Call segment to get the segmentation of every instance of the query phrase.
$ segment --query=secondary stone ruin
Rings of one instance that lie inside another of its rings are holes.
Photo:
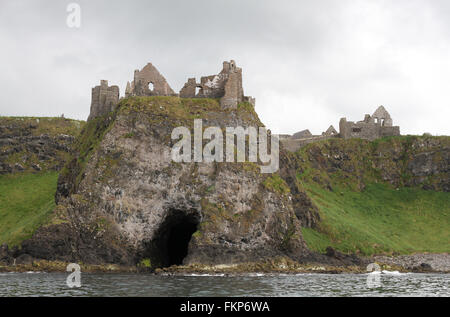
[[[199,84],[195,78],[189,78],[179,94],[175,93],[161,73],[150,62],[141,70],[135,70],[134,75],[134,80],[126,84],[125,97],[140,96],[178,96],[182,98],[216,98],[220,99],[220,104],[224,109],[231,108],[237,108],[237,105],[242,102],[248,102],[255,106],[255,99],[248,96],[244,96],[242,80],[242,69],[236,66],[236,62],[232,60],[229,62],[223,62],[223,69],[219,74],[201,77]],[[94,87],[92,93],[91,112],[88,120],[104,115],[114,110],[119,101],[119,88],[116,86],[108,87],[108,82],[102,79],[101,86]]]
[[[342,118],[339,125],[340,127],[340,136],[345,139],[354,138],[360,138],[370,140],[374,140],[382,137],[389,136],[396,136],[400,135],[400,128],[397,126],[393,126],[393,122],[390,115],[384,107],[380,106],[374,113],[372,116],[366,114],[363,121],[353,122],[347,121],[346,118]]]
[[[280,140],[286,149],[294,152],[307,144],[332,138],[342,138],[346,139],[353,138],[359,138],[369,140],[371,141],[386,136],[396,136],[400,135],[400,128],[397,126],[393,126],[393,122],[391,116],[383,106],[380,106],[374,113],[372,116],[366,114],[363,121],[353,122],[347,121],[346,118],[341,118],[339,126],[339,134],[332,125],[324,132],[320,135],[312,135],[309,130],[304,130],[294,134],[295,135],[281,135]]]

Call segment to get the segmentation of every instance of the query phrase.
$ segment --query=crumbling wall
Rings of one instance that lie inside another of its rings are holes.
[[[400,130],[399,126],[383,126],[385,127],[381,127],[380,132],[380,137],[391,136],[400,136]]]
[[[383,106],[380,106],[375,112],[372,116],[366,114],[363,121],[356,122],[347,121],[345,117],[340,120],[340,133],[341,137],[345,139],[352,138],[360,138],[370,140],[374,140],[382,137],[389,136],[396,136],[400,135],[400,128],[397,126],[393,126],[392,119],[390,115]]]
[[[127,87],[125,97],[133,96],[172,96],[176,94],[169,85],[166,80],[154,66],[150,62],[141,70],[135,70],[134,75],[134,81],[131,83],[127,83]]]
[[[196,83],[196,79],[194,78],[189,78],[187,82],[181,90],[179,95],[180,95],[181,98],[195,98],[196,94],[196,88],[200,86]]]
[[[372,116],[372,119],[373,117],[375,123],[379,123],[382,126],[387,127],[391,127],[393,126],[393,122],[391,116],[383,106],[380,106],[374,113]]]
[[[316,142],[325,140],[339,137],[339,135],[323,135],[321,136],[314,136],[307,138],[298,139],[290,138],[280,138],[280,143],[282,144],[283,148],[290,152],[295,152],[297,151],[308,144]]]
[[[220,98],[221,105],[224,109],[229,108],[236,108],[238,104],[244,101],[251,103],[254,107],[255,103],[255,99],[244,95],[242,79],[242,69],[237,67],[235,62],[233,60],[229,62],[223,62],[223,69],[218,75],[202,76],[198,84],[195,78],[189,78],[180,92],[180,97],[185,98]],[[195,92],[198,87],[199,89],[198,93]]]
[[[300,139],[309,138],[313,137],[312,133],[307,129],[308,130],[304,130],[296,133],[291,137],[294,139]]]
[[[332,124],[326,131],[322,133],[322,136],[330,136],[337,135],[338,133]]]
[[[108,86],[108,80],[101,80],[100,86],[92,87],[92,92],[90,114],[88,120],[90,120],[94,118],[108,113],[114,110],[117,105],[119,101],[119,86]]]

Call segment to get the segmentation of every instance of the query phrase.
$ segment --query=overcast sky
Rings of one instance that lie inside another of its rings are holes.
[[[17,116],[58,116],[64,113],[66,117],[85,120],[89,114],[91,90],[102,78],[120,86],[122,96],[127,82],[133,79],[133,71],[151,61],[166,78],[175,91],[179,91],[188,77],[197,77],[219,73],[224,60],[234,59],[243,70],[245,94],[257,97],[256,109],[262,121],[275,133],[292,133],[308,128],[314,135],[325,131],[331,123],[337,128],[341,116],[353,121],[362,120],[366,113],[372,114],[379,105],[384,105],[391,114],[395,125],[400,125],[402,134],[450,134],[450,0],[364,0],[268,1],[258,0],[102,1],[98,0],[76,1],[81,7],[81,28],[69,28],[66,23],[68,1],[45,0],[13,1],[0,0],[0,115]]]

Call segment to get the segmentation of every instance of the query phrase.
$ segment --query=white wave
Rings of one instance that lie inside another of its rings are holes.
[[[405,273],[401,273],[398,271],[393,271],[383,270],[382,272],[383,274],[392,275],[402,275]]]
[[[193,273],[191,274],[187,274],[184,276],[200,277],[222,277],[226,275],[224,274],[197,274]]]

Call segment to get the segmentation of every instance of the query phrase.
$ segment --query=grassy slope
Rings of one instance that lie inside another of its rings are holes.
[[[72,135],[76,136],[87,122],[70,119],[58,117],[4,117],[0,116],[0,125],[8,126],[13,129],[23,129],[29,127],[30,125],[34,127],[31,131],[33,136],[38,136],[44,134],[48,134],[49,136],[53,136],[61,134]]]
[[[29,171],[10,175],[0,175],[0,244],[18,245],[25,239],[31,237],[32,233],[41,225],[46,222],[55,206],[54,197],[57,183],[58,173],[46,171],[47,164],[38,161],[35,154],[23,151],[7,156],[5,163],[20,163],[27,169],[28,163],[39,163],[44,170],[38,173]],[[29,132],[34,136],[46,134],[51,137],[63,134],[77,136],[86,122],[56,117],[0,117],[0,124],[3,128],[5,134],[21,135]],[[66,157],[67,153],[60,151],[54,159],[61,160]],[[28,161],[24,163],[22,156],[28,155]],[[0,150],[6,150],[9,146],[2,146]]]
[[[13,175],[0,175],[0,244],[18,245],[25,239],[31,236],[34,231],[48,220],[55,206],[54,199],[58,176],[57,172],[30,173],[26,172]],[[99,118],[88,123],[64,118],[18,117],[0,117],[0,125],[7,127],[5,133],[16,133],[24,129],[30,129],[32,135],[38,136],[44,134],[51,136],[64,134],[77,136],[82,128],[84,131],[76,141],[74,146],[78,154],[76,167],[72,166],[71,172],[75,174],[75,182],[79,182],[82,170],[92,151],[99,143],[102,137],[108,130],[112,121]],[[167,124],[168,113],[174,119],[192,123],[194,118],[201,118],[205,111],[222,112],[218,100],[210,99],[185,99],[174,97],[137,97],[124,99],[118,112],[125,113],[137,111],[142,115],[147,114],[154,124]],[[241,103],[237,110],[238,116],[248,116],[253,114],[257,117],[252,106],[247,103]],[[8,163],[24,163],[20,160],[24,153],[17,153],[8,157]],[[67,167],[62,170],[62,175],[70,173]]]
[[[363,192],[356,192],[341,188],[332,192],[323,189],[316,185],[306,185],[307,192],[319,208],[322,219],[319,230],[303,229],[303,235],[309,247],[317,251],[323,252],[327,246],[331,246],[343,252],[357,252],[367,255],[381,253],[404,254],[418,252],[450,252],[450,194],[413,188],[401,188],[397,190],[385,184],[370,184]]]
[[[4,175],[0,176],[0,245],[4,243],[11,245],[16,245],[25,239],[31,236],[34,231],[47,220],[55,206],[54,197],[56,189],[58,172],[43,172],[35,174],[24,173],[12,175]]]
[[[450,252],[448,241],[450,241],[450,194],[402,187],[397,190],[387,185],[377,184],[368,185],[363,192],[353,191],[347,186],[338,187],[334,186],[331,192],[311,181],[302,180],[301,183],[320,210],[322,221],[318,230],[303,229],[304,237],[311,249],[323,251],[328,245],[345,252],[360,252],[364,254],[380,253],[443,252]],[[57,179],[57,173],[41,173],[0,176],[0,243],[17,244],[32,233],[39,225],[45,222],[54,206],[54,196]],[[167,113],[171,113],[176,120],[182,122],[199,117],[206,108],[211,111],[221,111],[216,100],[194,100],[171,97],[128,98],[121,102],[127,106],[120,109],[121,114],[132,110],[145,113],[150,112],[154,124],[167,124]],[[75,146],[80,154],[79,161],[89,160],[89,153],[107,129],[108,123],[101,127],[93,120]],[[52,125],[50,120],[40,120],[39,133],[54,131],[62,133],[68,126],[55,128],[55,122],[64,122],[64,120],[55,120]],[[359,146],[361,142],[357,140],[348,140],[344,143],[350,146],[354,143]],[[306,165],[306,171],[314,175],[318,171]],[[246,109],[237,109],[240,115],[247,113]],[[83,164],[79,163],[81,171]],[[13,120],[7,118],[1,120]]]

